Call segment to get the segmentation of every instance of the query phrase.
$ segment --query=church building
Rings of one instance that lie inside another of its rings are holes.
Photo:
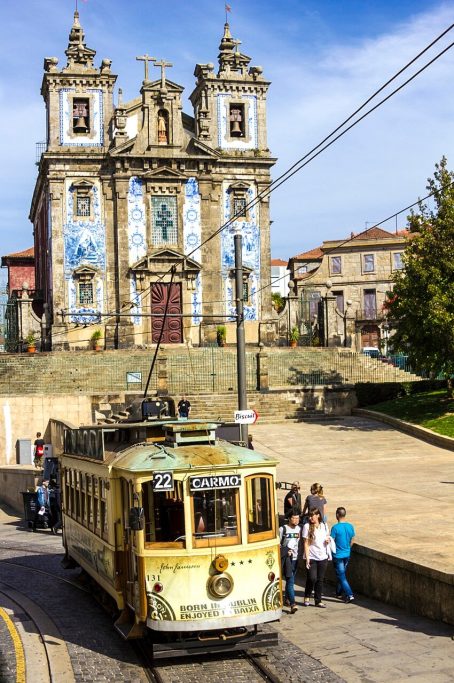
[[[233,39],[227,22],[220,44],[217,69],[212,63],[195,65],[196,86],[190,96],[190,113],[183,113],[183,88],[169,78],[171,63],[145,54],[136,56],[144,76],[139,96],[124,103],[121,91],[115,92],[116,75],[111,72],[111,60],[104,59],[95,67],[95,51],[87,47],[77,10],[66,50],[67,64],[61,68],[56,57],[45,58],[41,92],[46,106],[47,140],[41,159],[29,217],[34,225],[36,278],[42,312],[43,346],[48,349],[85,347],[92,331],[100,329],[106,349],[156,344],[167,312],[163,333],[163,343],[197,345],[216,340],[216,325],[228,324],[228,341],[233,339],[235,303],[233,230],[240,228],[243,239],[243,286],[247,341],[258,342],[259,321],[271,318],[269,198],[261,196],[270,184],[270,170],[275,162],[267,146],[266,101],[269,82],[264,79],[261,66],[250,66],[251,58],[239,51],[240,41]]]

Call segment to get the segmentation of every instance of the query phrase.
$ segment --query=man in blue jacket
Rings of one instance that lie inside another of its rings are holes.
[[[343,507],[337,507],[336,514],[337,523],[331,529],[331,536],[334,540],[336,545],[336,551],[333,555],[333,562],[337,580],[336,596],[340,598],[344,597],[346,602],[348,603],[354,600],[354,595],[346,577],[346,572],[350,557],[351,547],[352,541],[355,536],[355,531],[353,525],[346,521],[346,509]]]

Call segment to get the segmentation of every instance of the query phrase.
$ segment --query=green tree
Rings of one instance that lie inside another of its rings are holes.
[[[396,331],[392,339],[393,348],[408,353],[412,365],[418,372],[423,370],[437,374],[442,372],[449,378],[454,372],[454,174],[447,169],[447,161],[444,156],[440,163],[436,164],[434,178],[428,179],[428,189],[433,195],[435,207],[431,210],[421,202],[418,213],[412,213],[409,218],[409,235],[403,256],[404,269],[396,274],[394,288],[386,304],[389,319]],[[452,393],[452,384],[449,380],[449,385]]]

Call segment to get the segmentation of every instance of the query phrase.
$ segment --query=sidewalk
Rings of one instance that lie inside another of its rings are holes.
[[[279,458],[278,477],[284,481],[300,480],[303,501],[314,481],[322,483],[327,501],[329,525],[335,524],[335,508],[341,504],[348,510],[348,519],[356,526],[356,543],[451,574],[454,570],[454,453],[432,445],[400,432],[385,424],[358,417],[349,417],[335,422],[317,423],[289,423],[285,425],[254,425],[249,432],[253,434],[255,449]],[[284,492],[278,492],[281,512]]]

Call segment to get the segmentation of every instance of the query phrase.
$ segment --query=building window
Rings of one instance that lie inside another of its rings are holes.
[[[334,256],[330,258],[330,270],[331,274],[341,274],[342,270],[342,261],[340,256]]]
[[[344,295],[343,291],[333,291],[332,294],[336,299],[336,305],[337,309],[340,313],[344,313]]]
[[[80,306],[91,305],[94,303],[93,294],[93,282],[80,282],[78,288],[78,297]]]
[[[247,209],[246,211],[247,202],[247,198],[243,195],[233,195],[233,216],[237,219],[241,218],[246,219]]]
[[[374,254],[365,254],[367,255],[363,255],[363,272],[365,273],[374,272],[375,270],[375,259]]]
[[[90,129],[89,102],[89,98],[74,98],[73,103],[73,133],[78,134],[85,134],[89,133]]]
[[[90,217],[91,211],[91,198],[88,196],[82,196],[76,195],[76,217]]]
[[[364,290],[364,315],[365,319],[375,319],[377,315],[376,294],[376,290],[374,289]]]
[[[175,197],[152,197],[152,244],[156,246],[164,244],[175,244],[178,242],[177,221],[177,206]]]
[[[229,111],[230,137],[245,137],[245,119],[244,104],[230,104]]]
[[[393,270],[400,270],[403,268],[402,253],[403,252],[395,252],[397,253],[393,253]]]

